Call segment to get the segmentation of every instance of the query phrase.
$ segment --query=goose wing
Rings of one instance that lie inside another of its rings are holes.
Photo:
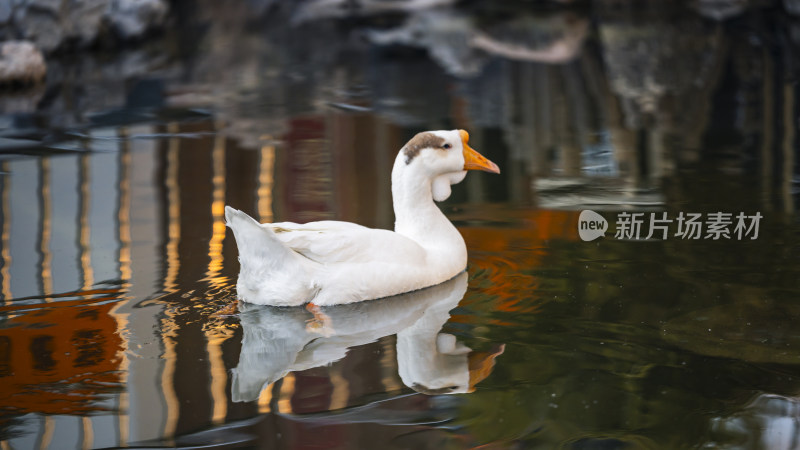
[[[425,251],[414,241],[393,231],[369,228],[349,222],[335,221],[319,221],[303,224],[288,222],[265,224],[261,225],[271,229],[281,242],[296,252],[314,261],[325,264],[338,263],[398,262],[421,263],[425,258]]]

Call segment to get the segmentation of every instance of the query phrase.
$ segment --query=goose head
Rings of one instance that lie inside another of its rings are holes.
[[[450,186],[463,180],[468,170],[481,170],[497,174],[501,173],[498,166],[470,147],[468,143],[469,135],[465,130],[440,130],[421,132],[414,136],[400,151],[395,162],[393,173],[393,186],[402,185],[404,180],[410,183],[420,183],[429,180],[434,200],[442,201],[448,198],[451,192]]]

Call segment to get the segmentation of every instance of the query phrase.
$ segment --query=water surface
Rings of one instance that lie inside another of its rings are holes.
[[[800,404],[800,303],[800,227],[797,220],[797,20],[776,6],[715,22],[702,10],[601,8],[534,11],[477,6],[470,10],[444,9],[343,20],[301,11],[290,17],[243,18],[248,10],[227,12],[211,23],[193,16],[155,49],[146,45],[107,61],[81,60],[56,67],[46,94],[30,106],[16,100],[3,103],[0,259],[0,444],[5,448],[95,448],[125,446],[250,446],[274,448],[797,448]],[[398,298],[328,311],[330,324],[313,323],[305,309],[244,307],[238,316],[216,317],[212,314],[235,299],[236,244],[224,225],[224,205],[232,205],[263,221],[347,220],[374,227],[392,228],[390,169],[398,149],[419,130],[467,128],[472,146],[501,166],[502,176],[472,172],[441,207],[465,237],[470,256],[467,274],[437,287]],[[667,239],[616,238],[621,213],[709,215],[718,212],[761,216],[758,238],[683,239],[672,221]],[[599,212],[610,224],[606,237],[587,243],[578,237],[578,215],[584,208]]]

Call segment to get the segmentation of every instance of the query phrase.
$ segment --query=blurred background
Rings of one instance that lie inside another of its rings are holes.
[[[800,0],[687,0],[683,1],[277,0],[0,0],[0,448],[97,448],[121,446],[203,446],[281,448],[797,448],[800,437],[800,305],[800,227],[798,223],[798,76],[800,72]],[[501,166],[502,175],[470,174],[441,207],[464,235],[470,252],[468,291],[443,328],[476,351],[493,354],[505,344],[493,370],[473,393],[448,396],[419,394],[400,380],[394,334],[350,348],[346,357],[269,382],[256,401],[239,401],[233,392],[231,370],[239,365],[244,332],[239,319],[209,316],[235,299],[236,247],[224,224],[224,204],[243,210],[263,221],[348,220],[372,227],[393,228],[390,173],[396,153],[419,130],[468,129],[471,146]],[[610,238],[620,211],[763,214],[758,240],[634,242]],[[613,225],[608,237],[588,244],[577,237],[578,213],[585,208],[600,212]]]

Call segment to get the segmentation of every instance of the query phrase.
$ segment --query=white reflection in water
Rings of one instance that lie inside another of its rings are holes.
[[[433,287],[385,299],[323,308],[325,319],[323,324],[309,319],[311,315],[303,308],[271,307],[242,303],[240,321],[244,332],[239,363],[232,373],[232,400],[239,401],[254,401],[265,387],[292,372],[327,365],[345,357],[349,348],[373,342],[382,337],[397,334],[397,359],[400,376],[404,384],[420,392],[433,394],[468,392],[485,376],[499,353],[477,353],[456,340],[455,336],[439,332],[450,316],[449,311],[456,307],[466,292],[468,276],[465,271],[452,279]]]
[[[728,417],[719,417],[712,420],[712,442],[708,444],[714,448],[735,449],[743,449],[760,448],[774,450],[788,450],[800,448],[800,401],[797,397],[785,396],[774,394],[760,394],[742,410]]]

